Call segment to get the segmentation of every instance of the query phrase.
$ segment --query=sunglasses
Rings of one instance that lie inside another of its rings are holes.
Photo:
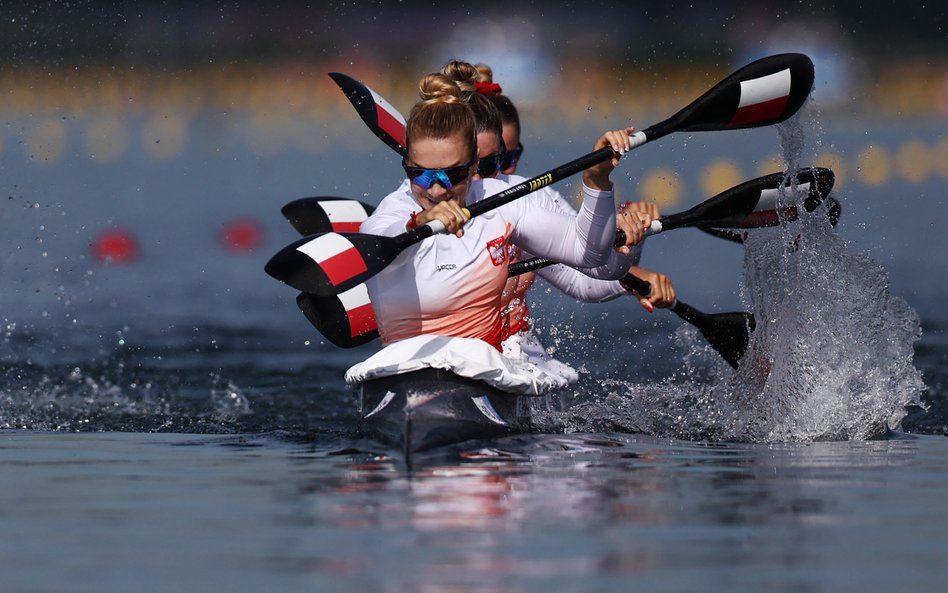
[[[455,185],[465,181],[471,176],[471,169],[477,159],[473,159],[469,162],[463,165],[446,168],[426,168],[410,166],[404,158],[402,164],[404,170],[409,180],[424,189],[429,189],[435,182],[439,182],[447,189],[451,189]]]
[[[478,162],[477,173],[481,178],[488,178],[493,177],[501,170],[505,168],[503,165],[507,154],[505,150],[497,153],[481,157]]]
[[[517,165],[525,147],[518,141],[516,148],[507,151],[503,154],[503,158],[500,165],[501,170],[505,170]]]

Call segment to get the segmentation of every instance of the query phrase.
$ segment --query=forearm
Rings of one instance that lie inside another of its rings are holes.
[[[580,301],[596,303],[608,301],[620,296],[629,294],[616,280],[610,281],[593,278],[576,269],[563,265],[555,265],[537,271],[538,275],[565,294]]]

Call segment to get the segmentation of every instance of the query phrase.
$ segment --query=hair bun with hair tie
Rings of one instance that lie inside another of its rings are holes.
[[[475,90],[480,93],[488,95],[491,94],[500,94],[503,92],[501,87],[499,84],[490,82],[475,82],[474,85]]]

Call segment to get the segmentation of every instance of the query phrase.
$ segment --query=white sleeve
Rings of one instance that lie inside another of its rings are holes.
[[[515,243],[530,253],[573,266],[593,268],[606,264],[609,260],[615,233],[615,216],[616,212],[612,191],[597,191],[583,185],[583,202],[579,211],[574,217],[544,208],[529,200],[514,202],[518,210],[513,239]]]
[[[379,235],[393,237],[408,231],[406,225],[415,211],[422,210],[409,195],[407,195],[400,189],[385,197],[379,204],[371,216],[361,223],[360,233]]]
[[[605,302],[630,293],[624,289],[618,281],[609,281],[592,278],[579,270],[563,265],[558,264],[537,270],[537,274],[567,295],[579,301],[595,303]]]
[[[579,268],[580,273],[595,279],[606,280],[617,280],[625,276],[631,266],[638,265],[640,260],[645,239],[632,247],[630,255],[623,255],[612,249],[605,264],[592,268]],[[575,211],[567,200],[555,189],[548,187],[539,190],[530,196],[537,204],[550,210],[567,214],[575,215]],[[581,300],[587,300],[574,294],[570,291],[582,280],[565,271],[560,271],[548,275],[539,274],[563,292]],[[563,286],[558,285],[560,281],[564,282]]]
[[[610,251],[607,261],[602,265],[592,268],[580,268],[580,271],[591,278],[603,280],[617,280],[623,277],[627,274],[630,267],[638,264],[640,262],[644,240],[631,248],[629,255],[624,255],[614,250]]]

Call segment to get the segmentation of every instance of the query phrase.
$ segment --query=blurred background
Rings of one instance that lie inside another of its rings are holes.
[[[94,320],[126,327],[142,315],[207,319],[225,310],[245,323],[301,324],[290,291],[262,274],[266,258],[294,238],[278,207],[306,195],[339,195],[376,203],[403,177],[396,157],[368,131],[326,73],[337,70],[362,80],[407,114],[420,77],[454,57],[491,64],[497,81],[521,108],[526,149],[520,172],[534,175],[587,152],[600,131],[633,123],[642,127],[668,117],[730,72],[761,56],[788,51],[808,53],[816,65],[816,88],[801,118],[806,137],[802,165],[830,166],[837,173],[836,194],[844,205],[840,234],[884,265],[893,277],[893,290],[911,302],[924,285],[925,300],[947,301],[948,244],[940,228],[945,221],[948,160],[948,28],[945,8],[930,4],[798,1],[776,9],[772,3],[747,1],[689,2],[418,2],[22,2],[5,0],[0,7],[0,271],[0,317],[8,328],[47,321],[56,327],[88,323],[94,333],[112,335]],[[621,197],[655,199],[666,212],[681,209],[742,181],[784,168],[780,136],[770,129],[716,134],[674,135],[636,153],[622,169]],[[706,305],[731,308],[740,301],[741,250],[683,230],[675,239],[656,239],[651,264],[671,274],[682,291],[700,292]],[[937,316],[930,326],[937,335],[945,327]]]

